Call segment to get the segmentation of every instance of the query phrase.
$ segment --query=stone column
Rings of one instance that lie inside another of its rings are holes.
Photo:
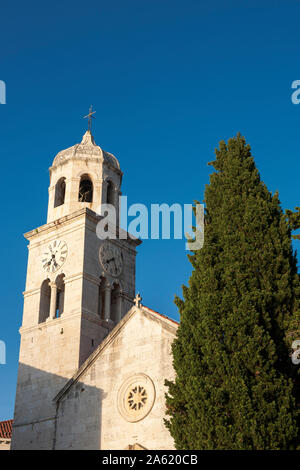
[[[51,289],[50,312],[49,319],[55,319],[56,317],[57,298],[57,287],[56,283],[52,282],[50,284]]]
[[[103,204],[107,202],[107,181],[103,181],[102,184],[101,190],[102,190],[101,200],[101,204]]]
[[[78,210],[79,207],[78,202],[78,198],[80,181],[80,177],[73,177],[66,179],[65,201],[65,210],[64,214],[66,214],[73,211],[74,210]]]
[[[116,226],[119,227],[120,223],[119,216],[120,218],[120,209],[119,198],[121,195],[122,194],[120,190],[116,187],[114,189],[114,204],[116,212]]]
[[[104,290],[105,292],[104,312],[104,318],[106,321],[110,321],[110,317],[111,299],[111,288],[110,286],[106,286]]]
[[[93,186],[93,204],[95,204],[95,208],[98,209],[99,205],[103,202],[102,199],[102,183],[97,181],[96,180]]]

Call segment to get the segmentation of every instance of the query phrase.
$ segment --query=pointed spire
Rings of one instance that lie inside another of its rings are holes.
[[[90,130],[87,130],[83,136],[81,143],[81,144],[86,145],[96,145],[93,137]]]

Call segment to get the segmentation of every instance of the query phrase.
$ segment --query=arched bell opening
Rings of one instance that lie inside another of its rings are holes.
[[[57,292],[56,303],[56,318],[59,318],[62,314],[64,310],[64,303],[65,291],[64,274],[60,274],[56,279]]]
[[[42,323],[46,321],[46,320],[49,316],[50,312],[50,306],[51,292],[50,281],[51,280],[48,279],[44,280],[41,286],[40,294],[40,298],[39,313],[38,323]]]
[[[81,202],[89,202],[89,203],[93,202],[93,184],[91,178],[87,175],[83,175],[80,180],[78,197],[78,201]]]
[[[115,205],[114,194],[114,187],[113,183],[109,180],[107,183],[107,194],[106,201],[107,199],[107,204]]]
[[[63,177],[59,179],[55,186],[55,192],[54,203],[54,207],[57,207],[63,205],[65,201],[65,195],[66,187],[65,178]]]
[[[121,310],[120,312],[121,306],[121,299],[120,295],[121,293],[120,286],[118,283],[114,283],[112,287],[111,296],[111,310],[110,314],[111,316],[111,320],[115,323],[117,323],[121,318]]]
[[[98,293],[98,315],[103,321],[105,318],[105,289],[106,281],[104,277],[102,276],[101,275]]]

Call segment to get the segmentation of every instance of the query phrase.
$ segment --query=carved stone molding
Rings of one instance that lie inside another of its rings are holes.
[[[156,394],[154,384],[150,377],[142,373],[135,374],[124,381],[119,390],[117,404],[119,412],[124,419],[129,422],[136,422],[145,418],[150,412],[154,404]]]

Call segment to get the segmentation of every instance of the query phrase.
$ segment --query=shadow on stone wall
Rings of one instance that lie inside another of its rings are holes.
[[[45,449],[100,449],[101,437],[101,416],[103,393],[101,389],[83,383],[79,381],[73,385],[69,391],[56,402],[53,400],[67,382],[68,378],[54,374],[20,363],[19,367],[15,409],[12,438],[12,449],[30,449],[34,450]]]

